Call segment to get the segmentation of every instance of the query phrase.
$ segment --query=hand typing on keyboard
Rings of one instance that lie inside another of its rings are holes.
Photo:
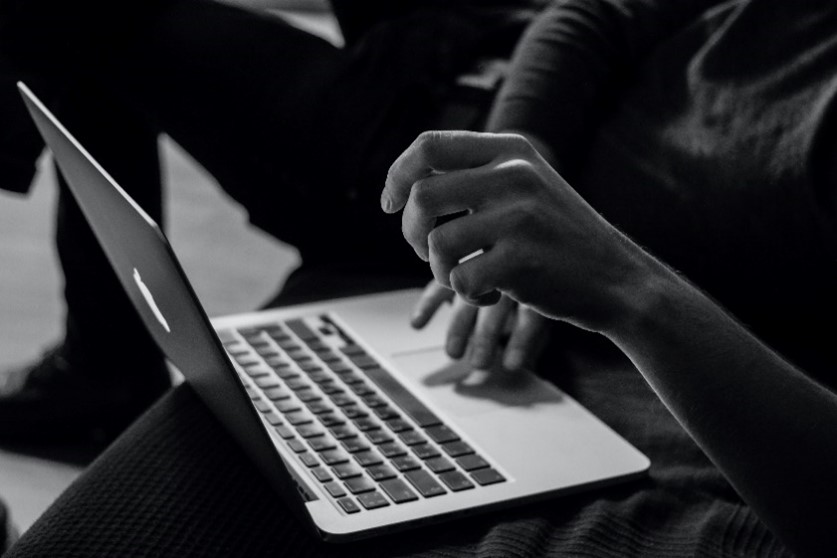
[[[442,304],[453,300],[453,311],[447,334],[446,351],[451,358],[459,359],[465,357],[472,368],[489,369],[499,360],[506,369],[511,370],[532,367],[542,352],[547,338],[547,320],[535,311],[518,303],[503,294],[495,305],[479,307],[469,304],[451,290],[433,280],[426,287],[414,309],[411,324],[417,328],[423,328]]]

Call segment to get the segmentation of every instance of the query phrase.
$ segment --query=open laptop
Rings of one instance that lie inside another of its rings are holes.
[[[210,323],[162,231],[77,142],[23,83],[18,84],[26,105],[133,304],[162,351],[299,516],[325,540],[349,540],[596,487],[642,476],[650,466],[647,458],[560,390],[532,374],[481,373],[447,357],[443,349],[448,314],[443,311],[422,331],[414,331],[408,324],[409,313],[420,292],[414,289],[218,318]]]

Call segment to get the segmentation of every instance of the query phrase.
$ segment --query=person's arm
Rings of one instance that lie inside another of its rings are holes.
[[[535,20],[521,39],[511,62],[509,73],[495,101],[486,128],[490,132],[517,132],[540,141],[541,153],[564,174],[585,151],[590,138],[602,118],[650,52],[666,39],[721,0],[568,0],[554,3]]]
[[[628,355],[668,408],[765,522],[799,555],[819,555],[826,549],[837,549],[837,396],[804,375],[764,345],[709,298],[618,231],[582,199],[521,135],[434,132],[421,135],[391,167],[382,198],[382,208],[389,213],[403,209],[402,223],[405,236],[420,257],[429,262],[435,278],[475,305],[484,302],[486,293],[498,291],[547,315],[608,336]],[[438,216],[464,211],[470,213],[433,228]],[[485,253],[466,262],[461,259],[479,249]]]

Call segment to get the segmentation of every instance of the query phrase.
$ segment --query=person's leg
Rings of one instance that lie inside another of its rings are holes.
[[[35,364],[7,373],[0,391],[0,441],[30,444],[45,441],[76,441],[98,437],[107,440],[147,407],[170,383],[167,369],[159,352],[137,317],[80,210],[68,189],[60,172],[56,169],[59,189],[55,235],[58,256],[63,274],[66,306],[65,339]],[[155,219],[161,218],[161,189],[156,132],[145,119],[128,107],[99,96],[82,81],[51,96],[53,111],[91,153]]]
[[[376,185],[382,183],[387,158],[369,147],[372,140],[389,147],[391,138],[380,130],[402,130],[403,119],[391,110],[392,92],[345,53],[274,18],[264,17],[208,1],[168,2],[155,18],[146,18],[147,27],[133,32],[131,41],[120,41],[104,55],[88,52],[73,63],[75,67],[49,68],[32,63],[32,71],[54,77],[55,90],[45,96],[63,123],[154,218],[161,217],[159,173],[153,122],[172,134],[250,211],[254,222],[283,239],[298,245],[307,259],[349,259],[348,253],[367,254],[363,261],[379,264],[398,235],[386,234],[386,249],[375,233],[381,220],[375,204],[361,206],[352,200],[372,167]],[[148,383],[143,395],[146,401],[162,388],[159,356],[126,300],[72,197],[62,187],[56,233],[60,260],[66,277],[67,337],[64,346],[36,367],[37,405],[30,391],[5,394],[0,403],[0,415],[7,415],[2,439],[17,434],[32,438],[38,425],[52,423],[75,429],[80,416],[87,427],[98,409],[109,415],[107,400],[100,407],[87,396],[59,397],[61,404],[49,403],[49,381],[58,369],[63,390],[83,375],[84,394],[91,395],[90,385],[120,383],[138,389]],[[71,407],[82,403],[85,413]],[[141,370],[153,370],[144,379]],[[399,147],[392,145],[393,159]]]

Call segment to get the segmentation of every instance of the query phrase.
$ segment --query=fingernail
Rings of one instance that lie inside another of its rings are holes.
[[[382,210],[386,213],[390,213],[392,211],[392,207],[393,205],[391,199],[387,196],[382,196],[381,201],[381,206]]]
[[[464,351],[464,338],[456,336],[450,336],[447,340],[446,346],[446,350],[449,356],[453,358],[459,358],[463,355]]]
[[[522,368],[524,363],[525,356],[524,352],[518,349],[511,349],[506,352],[504,359],[504,367],[509,370],[516,370]]]

